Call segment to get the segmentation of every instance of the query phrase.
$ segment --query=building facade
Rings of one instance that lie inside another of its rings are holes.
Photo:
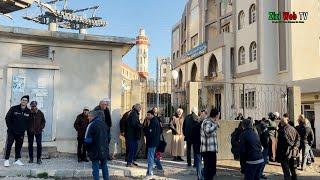
[[[111,101],[110,110],[114,126],[111,129],[113,143],[118,141],[119,129],[118,124],[121,108],[121,69],[122,57],[135,45],[135,39],[116,37],[88,35],[60,32],[54,32],[24,28],[0,26],[0,87],[1,91],[0,98],[0,116],[2,120],[0,124],[2,128],[0,142],[1,150],[4,147],[6,134],[5,116],[10,107],[14,105],[20,104],[20,98],[26,94],[30,96],[30,100],[34,100],[38,101],[38,108],[44,112],[46,120],[46,126],[43,133],[44,146],[56,147],[59,152],[75,153],[77,141],[76,136],[76,132],[73,127],[76,116],[81,113],[84,106],[88,106],[92,109],[99,104],[100,99],[109,98]]]
[[[235,0],[188,0],[180,20],[172,27],[172,43],[171,54],[174,67],[179,73],[178,83],[174,89],[173,100],[178,104],[189,103],[184,101],[185,91],[188,86],[188,82],[199,82],[199,108],[210,108],[215,107],[221,110],[223,119],[234,119],[239,112],[256,119],[260,119],[266,116],[268,112],[278,112],[283,113],[287,111],[286,106],[287,97],[286,86],[297,85],[306,80],[320,77],[320,72],[316,68],[320,66],[319,55],[319,42],[320,32],[318,28],[319,24],[319,1],[313,0],[306,2],[290,0],[284,1],[270,0],[272,1],[252,0],[245,1]],[[283,12],[296,13],[298,23],[285,22]],[[270,13],[281,13],[282,22],[275,22],[269,17]],[[310,92],[302,88],[302,102],[304,102],[304,94]],[[307,17],[300,16],[304,12],[309,12]]]

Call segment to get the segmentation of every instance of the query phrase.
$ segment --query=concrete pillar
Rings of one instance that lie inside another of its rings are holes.
[[[316,145],[316,149],[320,149],[320,102],[316,102],[318,103],[314,103],[315,118],[314,127],[315,125],[315,129]]]
[[[197,107],[198,109],[198,95],[199,97],[198,92],[198,82],[189,82],[189,85],[187,89],[187,95],[188,99],[187,110],[186,114],[190,114],[192,109],[192,107]]]
[[[57,31],[57,24],[54,22],[50,22],[48,28],[49,31]]]
[[[81,28],[80,30],[79,28],[79,33],[82,34],[87,34],[87,29],[83,28]]]
[[[141,84],[139,80],[134,80],[133,82],[132,80],[131,89],[131,101],[132,105],[139,103],[140,104],[143,106],[142,95],[142,91]],[[141,111],[140,115],[141,117],[143,113]],[[142,107],[143,110],[146,107]]]
[[[288,94],[288,99],[289,99],[288,103],[288,107],[289,117],[291,121],[293,121],[295,126],[299,125],[298,124],[297,120],[299,115],[301,114],[301,92],[300,87],[296,86],[292,86],[294,87],[289,87]]]

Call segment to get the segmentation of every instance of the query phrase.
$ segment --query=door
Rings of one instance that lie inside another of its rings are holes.
[[[20,98],[24,95],[30,95],[30,101],[38,101],[38,107],[44,114],[46,121],[45,129],[42,136],[44,141],[52,141],[52,131],[53,109],[53,99],[54,95],[53,86],[54,70],[36,69],[29,69],[13,68],[12,74],[11,99],[11,106],[15,105],[20,104]]]

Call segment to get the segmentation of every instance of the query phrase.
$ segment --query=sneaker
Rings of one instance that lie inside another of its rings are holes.
[[[33,160],[31,158],[28,163],[33,163]]]
[[[15,165],[24,166],[24,165],[19,159],[14,162]]]
[[[138,167],[138,164],[134,162],[132,163],[133,165]]]
[[[43,163],[42,162],[41,159],[38,159],[37,161],[37,165],[38,163],[39,165]]]
[[[10,165],[10,164],[9,160],[5,160],[4,163],[4,167],[9,167]]]
[[[128,163],[126,166],[127,167],[133,167],[133,165]]]

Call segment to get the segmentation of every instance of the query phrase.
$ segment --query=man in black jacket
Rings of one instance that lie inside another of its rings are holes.
[[[99,166],[102,170],[104,180],[109,180],[109,176],[107,164],[108,151],[107,148],[108,145],[107,138],[108,135],[106,131],[107,125],[101,120],[100,119],[98,115],[99,113],[96,111],[90,111],[88,117],[90,122],[87,128],[85,135],[85,140],[84,140],[87,146],[88,154],[89,157],[92,162],[92,166],[93,172],[92,172],[94,180],[99,180]]]
[[[37,108],[37,103],[36,101],[32,101],[30,104],[31,108],[31,119],[29,123],[27,134],[28,134],[28,141],[29,159],[29,163],[33,163],[33,146],[34,138],[36,138],[37,150],[37,164],[42,164],[41,158],[42,148],[42,132],[45,126],[45,122],[46,123],[44,115],[42,111]]]
[[[198,118],[197,113],[198,115],[198,109],[195,107],[193,107],[191,113],[192,114],[187,115],[183,123],[183,133],[185,137],[184,141],[185,140],[187,144],[187,162],[188,166],[191,166],[191,156],[192,138],[192,129],[193,123],[195,120],[196,122]]]
[[[126,142],[128,142],[128,147],[129,151],[127,163],[127,167],[132,167],[132,165],[138,166],[137,165],[134,161],[135,157],[135,156],[137,153],[138,147],[138,143],[141,137],[141,132],[142,126],[139,120],[139,115],[141,110],[141,106],[140,104],[136,104],[130,114],[126,122],[126,130],[125,134]]]
[[[242,122],[242,126],[244,130],[240,137],[240,156],[241,172],[243,172],[246,180],[255,180],[260,179],[260,175],[264,162],[263,156],[261,150],[261,145],[260,140],[258,134],[254,131],[253,127],[253,123],[252,120],[248,119],[244,119]]]
[[[87,156],[86,153],[86,148],[84,142],[85,134],[89,121],[88,117],[89,109],[88,107],[84,107],[82,113],[78,115],[74,123],[74,127],[77,132],[77,139],[78,143],[77,150],[78,162],[85,161],[83,162],[88,162]]]
[[[112,121],[110,111],[108,105],[109,107],[109,103],[108,101],[104,99],[105,100],[101,100],[98,106],[94,108],[94,111],[103,111],[103,113],[100,113],[99,118],[105,122],[107,126],[106,131],[107,129],[108,137],[108,144],[107,149],[108,147],[108,151],[110,154],[109,147],[111,139],[111,132],[110,132],[112,125]],[[108,160],[112,160],[112,159],[109,153],[108,158]]]
[[[266,123],[262,122],[260,124],[260,131],[258,131],[260,134],[260,138],[261,144],[263,148],[262,154],[263,154],[264,163],[260,174],[260,178],[265,179],[267,179],[265,175],[263,174],[264,170],[265,167],[268,162],[268,155],[269,139],[269,133],[268,128]]]
[[[13,163],[21,166],[24,165],[19,159],[21,158],[21,150],[23,143],[24,134],[28,127],[28,124],[30,120],[30,116],[31,112],[27,105],[29,101],[29,97],[28,95],[21,97],[21,100],[20,105],[18,105],[11,107],[9,111],[7,113],[5,118],[7,127],[7,137],[5,149],[5,159],[4,166],[9,168],[10,164],[9,159],[12,146],[15,141],[15,163]]]
[[[295,164],[296,159],[299,155],[300,137],[298,133],[295,128],[290,125],[289,124],[288,119],[289,118],[285,117],[281,120],[280,124],[281,123],[280,127],[278,131],[278,146],[276,154],[276,160],[281,163],[285,180],[295,180],[297,179],[296,168],[296,162]]]
[[[147,153],[148,165],[147,176],[153,176],[153,164],[155,160],[155,153],[156,149],[159,145],[161,129],[160,128],[160,124],[158,119],[154,116],[154,112],[152,110],[147,112],[147,122],[145,128],[144,126],[144,131],[146,138],[146,144],[148,152]]]

